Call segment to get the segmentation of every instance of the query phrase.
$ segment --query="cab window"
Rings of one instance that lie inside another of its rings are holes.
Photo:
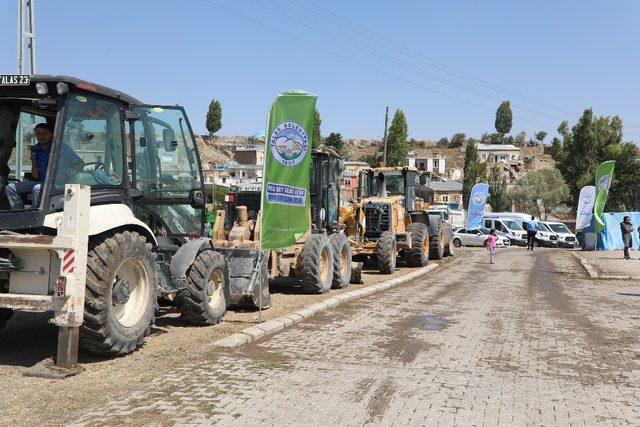
[[[54,183],[53,187],[54,191],[62,191],[65,184],[75,183],[93,186],[121,186],[123,182],[124,158],[121,106],[115,102],[88,95],[72,95],[67,103],[67,111],[65,115],[61,142],[54,141],[54,148],[57,158]]]

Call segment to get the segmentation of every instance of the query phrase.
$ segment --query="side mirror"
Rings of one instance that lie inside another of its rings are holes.
[[[170,128],[167,128],[163,129],[163,142],[164,150],[167,152],[174,152],[178,144],[176,139],[174,130]]]
[[[191,207],[195,208],[196,209],[200,209],[205,207],[205,198],[203,192],[200,190],[191,190],[189,198]]]
[[[146,137],[141,137],[140,136],[138,145],[143,148],[147,147],[147,141]]]

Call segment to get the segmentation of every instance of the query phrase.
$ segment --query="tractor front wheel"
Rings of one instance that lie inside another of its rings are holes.
[[[405,259],[408,266],[413,267],[422,267],[427,265],[429,258],[430,247],[429,242],[428,228],[426,224],[422,223],[413,223],[408,226],[408,230],[411,235],[411,241],[412,245],[410,250],[406,254]]]
[[[376,253],[379,271],[383,274],[391,274],[395,271],[397,258],[397,251],[396,238],[394,233],[390,231],[384,231],[377,242]]]
[[[219,323],[227,310],[229,274],[227,261],[222,253],[206,250],[197,256],[187,273],[186,289],[182,290],[176,297],[176,303],[184,319],[195,325],[213,325]]]
[[[155,255],[152,251],[152,245],[147,243],[145,237],[136,232],[124,231],[104,238],[93,244],[88,253],[87,264],[84,322],[80,332],[80,343],[81,347],[95,353],[113,355],[130,353],[142,345],[155,319],[155,312],[157,305],[157,295]]]

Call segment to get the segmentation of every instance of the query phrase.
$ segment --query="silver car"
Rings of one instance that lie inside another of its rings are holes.
[[[482,228],[467,230],[466,227],[458,230],[454,233],[452,242],[455,247],[468,246],[476,246],[481,247],[486,246],[490,230],[486,228]],[[506,237],[497,235],[496,247],[510,247],[510,240]]]

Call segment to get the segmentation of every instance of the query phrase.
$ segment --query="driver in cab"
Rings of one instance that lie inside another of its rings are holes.
[[[31,193],[32,206],[36,206],[39,204],[42,185],[44,183],[49,163],[53,142],[53,126],[45,123],[41,123],[35,126],[35,136],[38,143],[30,147],[31,151],[31,160],[32,164],[30,178],[22,182],[11,183],[6,187],[5,192],[9,203],[12,209],[17,210],[24,209],[24,204],[22,195]],[[61,157],[67,160],[69,165],[77,165],[83,163],[81,159],[67,146],[63,144],[61,152]]]

